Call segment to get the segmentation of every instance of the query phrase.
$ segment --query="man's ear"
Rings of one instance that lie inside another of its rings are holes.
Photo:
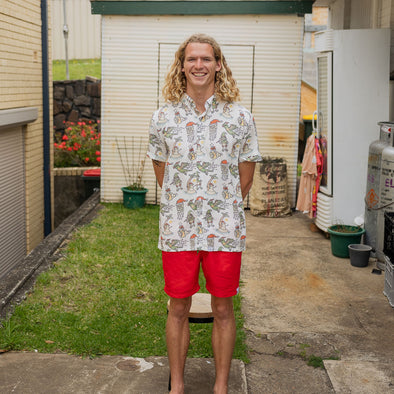
[[[215,71],[216,69],[216,72],[220,71],[222,67],[222,65],[220,61],[217,61],[217,65]]]

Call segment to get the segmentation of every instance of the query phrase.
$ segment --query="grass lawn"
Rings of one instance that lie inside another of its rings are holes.
[[[101,79],[101,59],[73,59],[69,61],[69,80],[84,79],[89,76]],[[53,81],[66,80],[66,62],[63,60],[54,60],[52,65]]]
[[[159,206],[148,206],[135,210],[128,210],[120,204],[105,204],[98,216],[89,224],[77,230],[63,251],[63,255],[50,270],[40,275],[33,290],[22,304],[16,307],[12,316],[0,325],[0,349],[48,352],[63,352],[92,357],[105,354],[141,357],[166,355],[165,330],[167,297],[163,290],[164,283],[161,265],[161,255],[157,247]],[[188,357],[213,357],[210,340],[212,324],[191,324],[191,342]],[[236,296],[234,301],[237,321],[237,340],[234,357],[248,362],[242,318],[240,311],[240,297]],[[202,291],[206,290],[201,277]]]

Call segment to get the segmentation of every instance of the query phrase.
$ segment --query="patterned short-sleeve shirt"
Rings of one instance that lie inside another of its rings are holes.
[[[258,148],[256,128],[252,114],[238,103],[218,102],[214,96],[207,100],[204,113],[200,114],[197,110],[194,101],[185,94],[179,103],[167,103],[153,114],[150,126],[150,133],[148,155],[151,159],[166,162],[161,199],[159,249],[166,251],[185,251],[194,250],[239,252],[245,250],[246,228],[239,174],[238,163],[244,161],[260,161],[261,157]]]

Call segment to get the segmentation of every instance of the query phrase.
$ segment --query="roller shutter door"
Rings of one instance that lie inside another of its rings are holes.
[[[22,127],[17,127],[4,130],[0,130],[0,181],[1,185],[0,190],[0,278],[4,276],[8,271],[19,263],[26,256],[25,202],[24,169],[23,136]]]

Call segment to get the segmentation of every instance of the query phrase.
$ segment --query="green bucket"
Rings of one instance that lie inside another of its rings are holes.
[[[125,208],[132,209],[140,208],[144,206],[145,204],[145,198],[146,194],[148,191],[148,189],[138,190],[131,190],[126,187],[120,188],[123,192],[123,204]]]
[[[348,245],[353,244],[360,244],[362,235],[365,233],[365,229],[361,228],[357,226],[343,225],[332,225],[327,230],[330,235],[332,255],[343,258],[349,258],[349,254]]]

